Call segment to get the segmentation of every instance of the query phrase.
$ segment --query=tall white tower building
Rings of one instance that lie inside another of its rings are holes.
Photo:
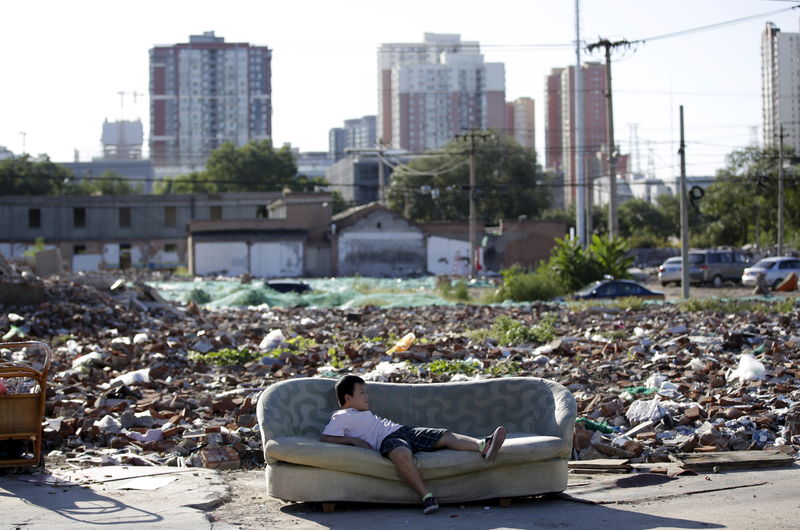
[[[383,44],[378,51],[378,82],[379,96],[378,131],[379,139],[394,147],[416,152],[442,147],[458,135],[471,128],[505,130],[505,73],[503,63],[485,63],[478,42],[461,40],[460,35],[426,33],[422,43],[401,43]]]
[[[794,147],[796,152],[800,152],[800,33],[789,33],[783,32],[771,22],[767,23],[762,35],[762,101],[763,137],[764,146],[778,146],[781,124],[784,132],[784,145]]]

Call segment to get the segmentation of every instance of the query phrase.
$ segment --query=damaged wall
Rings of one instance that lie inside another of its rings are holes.
[[[342,276],[358,275],[376,277],[417,275],[426,273],[426,257],[424,235],[420,230],[401,217],[385,209],[377,209],[341,231],[338,235],[338,274]]]

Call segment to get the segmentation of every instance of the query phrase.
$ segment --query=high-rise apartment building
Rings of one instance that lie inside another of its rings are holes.
[[[503,63],[485,63],[478,42],[461,40],[460,35],[425,33],[423,43],[398,43],[382,44],[378,52],[378,87],[379,95],[378,132],[379,140],[394,147],[416,152],[440,148],[452,140],[454,136],[472,128],[505,130],[505,73]]]
[[[517,141],[521,146],[535,151],[535,112],[534,99],[527,97],[522,97],[506,104],[506,133]]]
[[[561,175],[564,193],[560,198],[558,193],[553,193],[556,204],[563,207],[570,205],[577,199],[577,160],[582,159],[587,178],[593,181],[604,174],[605,151],[608,141],[607,125],[608,121],[605,97],[606,85],[604,65],[594,62],[587,62],[582,66],[583,84],[583,143],[581,151],[582,157],[576,157],[575,112],[576,107],[575,94],[575,67],[561,68],[554,68],[546,80],[546,116],[545,133],[546,167],[555,171]],[[601,158],[596,155],[603,151]],[[563,203],[558,199],[563,198]]]
[[[785,146],[792,146],[796,152],[800,152],[800,61],[800,33],[789,33],[783,32],[771,22],[767,22],[762,35],[762,102],[763,140],[765,146],[778,146],[781,126],[783,127]]]
[[[271,138],[271,50],[264,46],[255,46],[245,43],[227,43],[211,31],[199,35],[191,35],[188,43],[154,47],[150,51],[150,157],[156,167],[166,166],[189,170],[202,168],[211,152],[226,142],[241,146],[251,141]]]
[[[350,148],[369,148],[377,146],[376,121],[376,115],[369,115],[361,118],[345,120],[343,127],[330,129],[329,134],[329,154],[337,161],[345,156],[345,149]]]

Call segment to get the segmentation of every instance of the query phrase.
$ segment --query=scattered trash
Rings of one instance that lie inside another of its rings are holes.
[[[259,345],[259,349],[263,351],[268,352],[278,348],[285,342],[285,338],[282,330],[278,329],[272,329],[264,338]]]
[[[738,379],[740,382],[760,380],[764,378],[765,374],[765,369],[764,365],[749,354],[742,354],[740,358],[738,367],[730,373],[726,379],[730,380]]]
[[[412,346],[416,339],[415,333],[407,333],[391,348],[386,352],[389,356],[397,352],[405,352]]]

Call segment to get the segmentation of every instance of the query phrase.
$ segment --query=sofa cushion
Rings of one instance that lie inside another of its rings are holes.
[[[448,449],[414,454],[420,471],[424,479],[434,479],[474,472],[490,466],[514,466],[529,462],[568,457],[570,450],[570,442],[554,436],[542,436],[530,433],[510,433],[494,465],[483,460],[477,452],[446,450]],[[339,444],[326,443],[307,438],[297,437],[283,437],[267,441],[266,449],[267,457],[270,461],[279,461],[394,480],[400,480],[393,463],[375,451]]]

